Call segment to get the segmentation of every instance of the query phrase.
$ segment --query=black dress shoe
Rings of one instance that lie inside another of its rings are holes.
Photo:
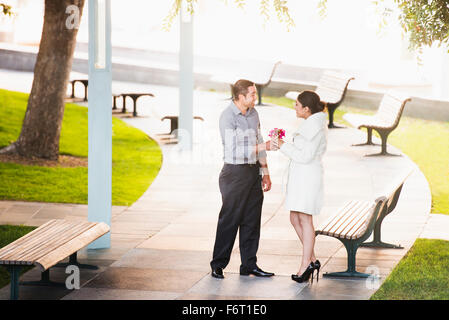
[[[274,276],[274,273],[268,272],[263,271],[263,270],[256,266],[254,269],[250,270],[240,270],[240,275],[242,275],[247,276],[251,274],[258,277],[269,277]]]
[[[224,277],[222,268],[214,268],[216,269],[212,269],[211,276],[212,274],[212,277],[220,279],[223,279]]]

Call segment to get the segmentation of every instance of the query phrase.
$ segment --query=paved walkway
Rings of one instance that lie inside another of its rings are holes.
[[[195,114],[204,117],[204,122],[195,121],[194,151],[190,153],[182,153],[176,145],[161,144],[164,161],[159,175],[141,198],[132,207],[113,207],[111,250],[81,250],[79,256],[82,261],[99,265],[100,269],[96,271],[81,270],[81,289],[73,292],[59,288],[45,289],[33,287],[20,287],[20,299],[368,299],[376,290],[376,286],[365,280],[339,280],[324,278],[312,284],[297,284],[289,278],[299,267],[302,249],[295,233],[289,222],[289,214],[283,207],[283,178],[287,161],[281,153],[269,153],[269,162],[273,184],[272,190],[265,194],[258,262],[262,268],[276,273],[276,277],[265,279],[238,275],[240,260],[237,240],[234,248],[230,264],[225,270],[225,280],[211,278],[209,268],[221,198],[218,188],[218,175],[221,168],[221,148],[217,126],[219,113],[227,106],[226,95],[198,90],[195,94]],[[324,159],[325,173],[325,205],[322,212],[314,221],[317,226],[345,201],[351,199],[373,199],[382,193],[383,188],[401,172],[414,165],[407,156],[397,157],[367,158],[362,155],[376,151],[378,147],[349,147],[353,143],[364,141],[366,134],[354,129],[329,130],[329,147]],[[420,235],[427,237],[447,237],[448,216],[429,215],[431,199],[427,181],[418,168],[405,184],[396,211],[384,220],[382,232],[383,240],[404,245],[402,250],[360,248],[357,254],[357,269],[362,272],[378,272],[382,282]],[[127,122],[159,140],[158,134],[169,131],[168,123],[159,122],[162,115],[176,114],[178,91],[173,88],[114,82],[116,87],[152,90],[157,98],[140,100],[139,118],[121,117]],[[0,223],[39,225],[52,218],[87,219],[87,206],[77,205],[42,204],[0,201]],[[323,265],[322,272],[343,271],[346,267],[346,252],[339,241],[330,237],[318,236],[316,242],[316,253]],[[273,127],[285,127],[288,136],[299,125],[292,109],[274,107],[257,107],[261,117],[262,131],[266,133]],[[52,278],[63,282],[66,276],[63,269],[54,268]],[[21,280],[38,279],[40,275],[34,268],[23,276]],[[9,298],[9,285],[0,291],[0,298]],[[389,151],[399,153],[395,148],[389,146]]]

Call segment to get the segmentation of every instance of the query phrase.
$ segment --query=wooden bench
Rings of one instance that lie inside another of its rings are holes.
[[[372,141],[372,131],[373,129],[377,131],[381,137],[381,144],[382,148],[380,153],[367,155],[368,156],[376,156],[385,155],[396,156],[387,152],[387,140],[388,136],[398,125],[406,103],[412,100],[408,97],[394,92],[390,92],[385,94],[375,115],[371,116],[347,113],[343,117],[344,119],[359,129],[365,127],[367,130],[367,143],[355,144],[352,146],[375,145]]]
[[[51,220],[43,225],[11,243],[0,250],[0,264],[7,268],[11,276],[11,281],[10,298],[17,301],[19,294],[19,276],[21,268],[25,266],[35,265],[41,272],[41,281],[28,284],[37,285],[51,285],[49,269],[65,258],[70,257],[70,263],[82,267],[86,267],[77,263],[76,256],[77,251],[84,247],[98,238],[109,232],[109,227],[106,223],[84,222],[75,222],[63,220]]]
[[[166,116],[162,118],[161,117],[161,121],[168,120],[170,120],[170,133],[167,134],[172,135],[174,131],[178,129],[179,127],[179,117],[177,116]],[[204,121],[204,120],[202,117],[198,116],[194,116],[193,119]]]
[[[349,85],[350,81],[356,78],[339,73],[331,71],[325,71],[322,76],[315,91],[320,97],[322,101],[326,104],[329,116],[329,121],[328,128],[341,128],[334,124],[334,113],[336,109],[340,106],[344,99]],[[297,98],[300,92],[291,91],[284,95],[288,98],[296,101]]]
[[[395,209],[400,196],[403,185],[406,179],[411,175],[414,170],[407,170],[405,175],[400,176],[397,180],[393,182],[385,189],[384,194],[387,199],[386,205],[386,209],[382,211],[377,220],[375,224],[373,235],[373,240],[370,242],[361,243],[361,247],[380,248],[384,248],[403,249],[403,246],[381,242],[381,226],[384,218],[388,215]]]
[[[326,220],[315,232],[316,235],[324,235],[336,238],[344,244],[347,252],[347,271],[341,272],[325,273],[323,277],[351,277],[368,278],[370,274],[363,273],[356,271],[356,254],[357,250],[363,242],[369,238],[380,215],[385,208],[387,199],[383,196],[373,201],[349,201],[340,208],[335,215]]]
[[[126,98],[129,97],[133,100],[133,116],[136,117],[137,117],[137,101],[140,97],[145,96],[155,97],[154,96],[152,93],[123,93],[119,95],[123,98],[123,102],[122,113],[125,113],[126,111]]]
[[[73,99],[74,97],[75,99],[75,86],[76,82],[79,82],[83,84],[84,86],[84,101],[88,101],[88,80],[84,79],[76,79],[70,81],[72,88],[72,92],[70,97]]]
[[[269,71],[261,66],[257,66],[253,68],[253,70],[245,70],[241,73],[231,76],[217,76],[212,78],[211,80],[216,82],[220,82],[229,84],[231,89],[232,94],[232,89],[235,82],[241,79],[245,79],[254,82],[257,90],[258,98],[257,106],[263,106],[262,99],[263,91],[271,82],[274,74],[277,68],[282,62],[278,60]]]

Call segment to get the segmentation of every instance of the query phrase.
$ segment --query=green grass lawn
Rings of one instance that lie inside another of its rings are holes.
[[[35,227],[19,226],[4,226],[0,225],[0,249],[19,238],[35,229]],[[10,282],[10,276],[8,272],[5,267],[0,267],[0,289],[6,285]],[[26,267],[21,270],[21,274],[22,274],[33,267]]]
[[[417,239],[415,243],[408,253],[403,258],[378,290],[371,298],[371,300],[432,300],[449,299],[449,241],[430,239]]]
[[[449,241],[430,239],[417,239],[413,246],[387,278],[379,289],[371,298],[372,300],[425,299],[449,299]],[[402,117],[399,126],[389,136],[388,143],[398,148],[411,158],[419,167],[426,177],[430,185],[432,196],[432,213],[449,214],[449,123],[445,122],[424,120],[407,117]],[[346,112],[368,114],[374,114],[375,111],[340,106],[334,114],[335,121],[345,125],[350,126],[342,117]],[[263,97],[266,102],[292,108],[293,104],[292,100],[285,98]]]
[[[162,156],[159,146],[143,132],[128,125],[119,119],[113,118],[112,159],[112,205],[118,205],[129,206],[139,198],[148,188],[161,168]],[[0,200],[15,200],[45,202],[86,204],[88,192],[87,185],[87,167],[48,167],[24,165],[0,162]],[[86,108],[72,104],[66,104],[61,132],[60,145],[60,154],[86,158],[88,154],[88,112]],[[8,145],[18,138],[27,104],[28,94],[0,90],[0,148]]]

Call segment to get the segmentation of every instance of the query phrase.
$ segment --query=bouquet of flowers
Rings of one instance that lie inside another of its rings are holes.
[[[279,147],[278,144],[279,139],[282,140],[285,136],[285,131],[284,129],[274,128],[269,132],[269,136],[276,149]]]

